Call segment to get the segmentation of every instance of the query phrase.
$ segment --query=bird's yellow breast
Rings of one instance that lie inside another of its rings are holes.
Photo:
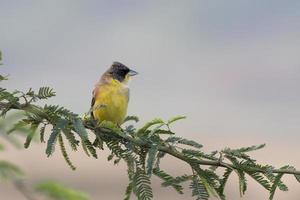
[[[94,111],[93,112],[94,118],[100,121],[110,121],[120,125],[123,121],[126,116],[129,96],[129,89],[126,87],[121,83],[113,79],[110,83],[102,85],[98,88],[97,96],[95,98],[95,102],[93,106]]]

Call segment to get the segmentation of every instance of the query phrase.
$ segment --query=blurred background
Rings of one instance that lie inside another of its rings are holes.
[[[206,151],[219,150],[225,147],[238,147],[266,143],[268,147],[253,154],[261,163],[279,166],[289,164],[300,168],[299,145],[300,133],[300,95],[299,91],[300,79],[300,1],[292,0],[201,1],[203,0],[175,1],[72,1],[68,0],[30,1],[0,0],[0,46],[4,59],[0,74],[9,74],[9,81],[1,82],[2,86],[11,89],[26,90],[31,87],[48,86],[55,88],[58,96],[46,102],[64,106],[78,113],[84,113],[89,109],[93,85],[113,61],[120,61],[140,73],[130,84],[131,94],[128,114],[140,116],[141,121],[138,125],[157,117],[166,119],[175,115],[187,115],[187,119],[177,123],[173,128],[177,134],[187,138],[192,138],[203,144]],[[0,158],[14,162],[23,168],[32,183],[47,178],[58,180],[70,186],[88,192],[93,199],[106,199],[113,200],[122,199],[127,183],[125,166],[121,162],[118,167],[106,161],[107,152],[103,152],[97,160],[88,157],[81,152],[70,152],[71,159],[77,167],[77,171],[71,171],[58,151],[48,159],[44,153],[46,145],[37,143],[25,150],[17,150],[12,147],[2,153]],[[175,200],[192,199],[189,192],[181,196],[169,189],[160,187],[159,180],[153,179],[154,199]],[[293,177],[286,176],[285,180],[290,189],[288,193],[276,192],[275,200],[300,200],[300,188]],[[268,198],[268,193],[255,183],[249,180],[249,189],[243,200],[262,200]],[[173,175],[188,172],[189,168],[182,163],[171,158],[161,163]],[[0,182],[0,199],[25,199],[9,184]],[[237,177],[232,177],[226,191],[230,200],[240,199],[237,184]]]

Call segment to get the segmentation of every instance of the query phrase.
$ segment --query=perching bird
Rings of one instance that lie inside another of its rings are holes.
[[[129,89],[127,85],[128,81],[129,81],[130,77],[138,74],[137,72],[130,69],[123,64],[118,62],[114,62],[108,70],[102,75],[100,79],[95,86],[93,93],[93,97],[91,105],[91,114],[93,118],[99,121],[110,121],[119,125],[121,125],[125,118],[127,113],[127,109],[129,98]]]

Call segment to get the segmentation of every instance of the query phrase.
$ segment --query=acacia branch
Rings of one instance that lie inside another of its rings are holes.
[[[233,169],[237,169],[238,168],[233,165],[222,161],[199,160],[194,159],[194,160],[187,159],[185,155],[177,150],[173,148],[165,146],[158,146],[158,151],[160,151],[166,153],[183,161],[191,165],[195,164],[213,166],[227,168]],[[122,137],[138,146],[142,147],[143,148],[150,148],[151,144],[137,138],[137,139],[127,135],[123,134],[122,133]],[[300,171],[288,169],[274,169],[273,168],[272,173],[278,173],[289,174],[300,175]],[[258,168],[252,167],[254,168],[250,168],[251,171],[258,172],[265,172],[265,171],[259,168]],[[102,133],[108,130],[104,130],[100,131],[99,130],[88,127],[91,131],[95,131],[99,133],[99,132]]]
[[[187,181],[192,181],[190,187],[193,191],[193,195],[200,199],[206,199],[210,196],[215,196],[223,200],[225,200],[224,189],[228,177],[233,170],[239,175],[240,193],[244,194],[246,187],[245,173],[249,175],[270,192],[270,199],[273,198],[276,188],[287,191],[287,187],[282,183],[281,179],[283,174],[291,174],[295,176],[300,183],[300,173],[295,168],[288,166],[278,169],[271,166],[262,166],[258,164],[245,153],[262,148],[264,145],[250,147],[238,149],[233,149],[226,148],[219,152],[221,157],[217,157],[215,153],[207,154],[199,150],[203,146],[194,141],[172,136],[173,132],[170,129],[170,123],[179,119],[170,120],[166,123],[159,119],[150,122],[140,129],[136,131],[129,128],[122,129],[111,123],[98,122],[89,117],[83,119],[65,108],[57,106],[46,106],[43,107],[32,104],[38,99],[45,99],[54,95],[53,91],[46,87],[42,87],[37,95],[31,90],[27,93],[20,92],[21,96],[15,97],[13,93],[2,94],[2,98],[6,101],[0,101],[0,108],[3,116],[10,110],[20,110],[26,113],[25,118],[16,125],[15,130],[19,126],[29,125],[31,130],[27,138],[25,147],[29,146],[32,136],[39,125],[42,125],[40,132],[42,142],[44,138],[45,127],[49,125],[53,127],[48,139],[46,152],[49,157],[53,153],[56,140],[58,140],[64,157],[70,167],[74,170],[75,168],[69,158],[64,145],[62,134],[64,134],[72,147],[76,151],[79,143],[75,136],[80,136],[82,147],[88,156],[92,155],[97,158],[96,148],[103,150],[103,142],[110,149],[111,153],[107,160],[111,160],[115,157],[114,164],[116,164],[122,159],[128,164],[128,171],[129,183],[126,193],[126,199],[129,199],[131,192],[135,193],[139,200],[149,200],[153,197],[150,185],[150,178],[152,173],[163,180],[163,186],[172,186],[178,193],[183,194],[181,183]],[[159,163],[164,154],[167,154],[185,162],[192,167],[193,175],[185,175],[174,178],[163,171],[159,169]],[[220,177],[214,172],[218,167],[226,169],[223,177]],[[94,142],[90,142],[87,130],[89,130],[95,134],[96,138]],[[165,134],[170,135],[167,139],[163,139],[159,134],[160,131]],[[194,148],[189,149],[181,148],[180,144],[188,145]],[[214,167],[214,169],[206,169],[201,167],[206,166]],[[167,130],[161,130],[161,126],[166,126]],[[149,128],[156,124],[159,125],[154,128]],[[20,99],[24,99],[22,103]]]
[[[236,169],[234,165],[220,161],[200,160],[193,160],[193,163],[188,159],[186,159],[186,156],[180,152],[173,148],[172,148],[165,146],[158,146],[158,150],[162,152],[166,153],[181,160],[190,164],[194,164],[213,166]],[[123,133],[121,136],[126,140],[127,140],[133,143],[138,146],[145,148],[150,148],[151,146],[150,144],[144,141],[137,138],[134,138],[130,136]],[[10,109],[27,111],[33,108],[42,110],[42,108],[41,107],[26,103],[22,104],[23,103],[18,103],[10,105]],[[300,171],[288,169],[273,169],[272,172],[275,173],[280,173],[289,174],[300,175]],[[89,129],[94,132],[99,133],[97,134],[107,132],[107,130],[100,130],[99,132],[99,128],[97,128],[86,126]],[[259,172],[264,172],[264,171],[258,168],[251,168],[251,170]],[[9,103],[4,103],[0,102],[0,107],[7,107]],[[49,124],[56,125],[48,119]],[[108,134],[111,134],[110,130]]]
[[[235,169],[237,168],[232,164],[221,161],[201,160],[196,160],[196,159],[192,162],[188,159],[186,159],[186,156],[180,152],[173,148],[165,146],[158,146],[158,151],[160,151],[168,154],[190,164],[195,164],[213,166],[226,168]],[[121,135],[124,139],[133,143],[138,146],[145,148],[150,148],[151,144],[137,138],[134,138],[130,136],[123,133],[124,134],[119,134],[117,135]],[[11,105],[11,109],[27,111],[34,107],[36,109],[43,109],[40,107],[31,105],[31,104],[26,103],[22,104],[19,103]],[[292,174],[296,175],[300,175],[300,171],[289,169],[273,169],[272,172],[275,173]],[[94,132],[99,133],[97,134],[107,132],[107,130],[99,130],[99,128],[85,126],[89,129]],[[251,168],[252,171],[261,172],[265,172],[259,168],[254,168],[255,167]],[[8,106],[7,103],[0,103],[0,107],[3,106]],[[50,121],[50,119],[47,119],[49,123],[53,125],[54,126],[53,122]],[[108,130],[109,134],[113,134],[109,131]]]

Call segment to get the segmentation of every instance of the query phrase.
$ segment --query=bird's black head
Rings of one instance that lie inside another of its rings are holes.
[[[134,71],[130,69],[126,66],[123,64],[119,62],[113,62],[113,63],[109,70],[109,75],[110,73],[112,77],[117,80],[121,82],[123,82],[126,78],[126,76],[132,76],[137,75],[137,72]]]

